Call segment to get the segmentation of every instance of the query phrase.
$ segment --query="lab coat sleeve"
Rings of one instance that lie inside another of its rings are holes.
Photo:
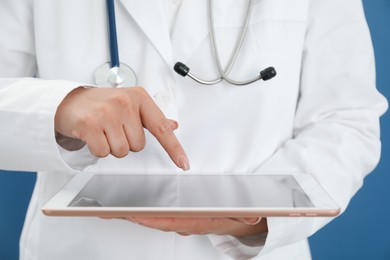
[[[40,171],[44,170],[57,171],[70,171],[81,170],[94,163],[97,159],[90,155],[85,148],[71,155],[58,146],[55,139],[54,118],[57,107],[68,93],[75,88],[83,84],[71,81],[53,80],[43,80],[34,78],[37,72],[37,65],[35,53],[32,2],[27,0],[19,1],[6,0],[1,2],[0,11],[0,122],[0,169],[28,171]]]
[[[303,54],[300,93],[294,124],[294,137],[286,142],[262,165],[255,171],[260,172],[308,173],[312,175],[331,196],[344,211],[352,197],[362,185],[365,176],[373,170],[380,158],[380,149],[379,118],[387,108],[387,102],[377,91],[375,85],[375,64],[369,32],[365,19],[361,0],[314,0],[310,3],[308,24]],[[331,218],[268,218],[269,232],[264,247],[259,247],[257,253],[263,255],[277,248],[300,241],[307,238],[332,220]],[[230,240],[231,249],[223,248],[234,252],[232,239],[221,237],[218,242],[214,236],[211,242],[220,248]],[[241,249],[237,245],[235,254]],[[246,259],[245,254],[241,254],[242,258]]]
[[[333,198],[344,211],[352,197],[362,185],[365,176],[373,170],[380,158],[380,137],[379,118],[387,108],[387,102],[377,91],[375,85],[375,65],[369,31],[365,19],[361,0],[312,0],[310,6],[309,21],[303,55],[300,96],[296,114],[293,139],[288,141],[264,164],[257,170],[264,171],[302,172],[312,175]],[[299,241],[308,237],[330,222],[331,218],[268,218],[269,234],[262,254],[268,252],[274,248]]]

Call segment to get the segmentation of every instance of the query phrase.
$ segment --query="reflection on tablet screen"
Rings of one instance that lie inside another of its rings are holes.
[[[95,175],[68,206],[73,207],[199,207],[206,208],[263,207],[313,207],[312,203],[296,181],[293,176],[287,175],[217,175]]]

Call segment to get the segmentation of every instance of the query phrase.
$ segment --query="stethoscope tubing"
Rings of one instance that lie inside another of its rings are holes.
[[[224,80],[233,85],[239,86],[248,85],[261,79],[266,80],[273,78],[276,74],[275,68],[270,67],[260,72],[258,76],[249,80],[243,81],[237,81],[232,79],[228,76],[235,63],[244,41],[247,31],[254,3],[254,0],[249,0],[245,22],[240,37],[236,42],[234,50],[231,55],[225,69],[222,68],[215,34],[214,11],[213,0],[209,0],[209,6],[208,10],[209,18],[209,23],[210,41],[215,62],[220,76],[213,80],[203,80],[190,73],[189,67],[179,62],[175,64],[174,69],[176,72],[184,77],[188,75],[191,78],[197,82],[204,85],[214,85]],[[114,0],[106,0],[107,7],[110,60],[109,62],[100,66],[95,72],[95,82],[98,86],[107,87],[114,87],[133,86],[136,84],[137,78],[135,73],[128,65],[120,63],[119,56],[118,41],[116,25],[115,10],[115,5]]]
[[[219,50],[217,45],[215,32],[214,13],[214,4],[213,0],[209,0],[208,13],[209,21],[208,25],[210,34],[210,42],[212,51],[218,71],[220,76],[213,80],[205,80],[198,77],[191,73],[189,67],[180,62],[175,63],[174,69],[178,74],[184,77],[188,76],[192,79],[198,83],[205,85],[214,85],[224,80],[231,84],[231,85],[240,86],[248,85],[262,79],[267,80],[272,78],[276,75],[276,71],[273,67],[269,67],[264,70],[259,72],[257,76],[251,79],[244,81],[238,81],[231,79],[228,75],[233,67],[235,63],[239,53],[243,45],[244,40],[248,30],[250,18],[253,10],[254,0],[249,0],[246,16],[242,31],[235,45],[234,50],[231,55],[225,69],[223,69],[221,63],[219,54]]]
[[[99,87],[111,87],[115,88],[120,87],[126,87],[135,86],[137,82],[137,78],[135,72],[131,67],[126,64],[120,62],[119,57],[118,39],[117,34],[116,26],[115,5],[114,0],[106,0],[108,21],[108,40],[110,55],[110,61],[99,66],[95,71],[94,76],[95,84]]]
[[[261,79],[260,75],[252,79],[245,81],[237,81],[232,79],[228,76],[233,66],[242,47],[244,39],[247,34],[247,30],[249,25],[250,18],[252,13],[254,0],[250,0],[247,10],[244,26],[239,39],[236,43],[234,51],[225,70],[222,67],[220,59],[219,52],[217,45],[215,33],[214,18],[214,9],[213,0],[209,0],[209,23],[210,39],[212,47],[213,55],[214,55],[217,67],[220,74],[220,80],[225,80],[231,84],[239,86],[247,85],[257,81]]]
[[[114,0],[107,0],[107,10],[108,16],[109,36],[110,56],[111,69],[112,68],[121,66],[120,65],[118,43],[116,26],[115,11],[115,7]]]

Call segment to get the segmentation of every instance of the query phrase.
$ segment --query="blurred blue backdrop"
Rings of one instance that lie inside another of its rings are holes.
[[[347,211],[340,217],[314,235],[310,240],[314,260],[342,260],[346,259],[363,260],[369,259],[382,260],[390,260],[390,223],[388,219],[390,215],[390,160],[390,117],[388,112],[382,119],[382,129],[383,151],[382,159],[377,169],[367,178],[364,186],[353,199]],[[18,258],[18,242],[26,210],[36,177],[34,173],[21,173],[0,171],[0,260],[13,260]],[[364,2],[368,21],[371,29],[376,53],[378,75],[377,79],[378,89],[390,100],[390,88],[386,85],[390,85],[390,0],[365,0]]]

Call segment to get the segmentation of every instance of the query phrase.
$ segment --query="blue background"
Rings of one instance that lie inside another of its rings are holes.
[[[346,259],[363,260],[367,259],[380,260],[390,260],[390,160],[390,113],[388,112],[381,118],[382,139],[383,145],[381,162],[373,173],[367,177],[364,186],[353,199],[349,207],[345,213],[313,236],[310,240],[314,260],[331,260]],[[390,0],[364,0],[367,19],[370,27],[375,49],[377,68],[377,85],[379,90],[390,100],[390,8]]]
[[[310,238],[313,260],[331,260],[346,259],[363,260],[367,259],[382,260],[390,260],[390,176],[389,170],[390,146],[390,116],[388,112],[382,119],[382,132],[383,150],[382,159],[376,170],[367,178],[364,186],[353,199],[347,211],[341,216]],[[14,173],[0,171],[0,260],[13,260],[18,258],[18,242],[24,218],[25,213],[35,180],[35,173]],[[390,100],[390,88],[386,87],[390,82],[390,0],[365,0],[364,2],[368,21],[370,26],[375,48],[378,74],[377,81],[378,89]]]

